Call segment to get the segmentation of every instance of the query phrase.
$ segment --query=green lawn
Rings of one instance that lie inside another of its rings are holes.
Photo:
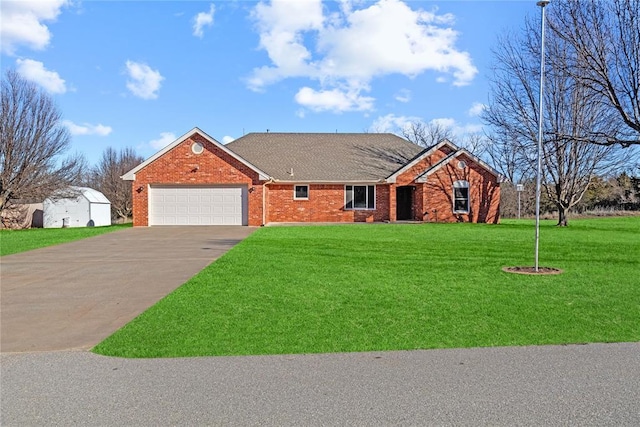
[[[269,227],[258,231],[94,349],[99,354],[128,357],[159,357],[306,353],[599,342],[640,341],[640,217],[574,220],[568,228],[556,228],[553,221],[541,222],[540,265],[561,268],[565,273],[554,276],[529,276],[505,273],[500,267],[533,265],[534,222],[506,220],[500,225],[450,224]]]
[[[23,252],[39,248],[82,239],[110,232],[131,226],[131,224],[120,225],[101,227],[63,228],[32,229],[20,230],[0,230],[0,256]]]

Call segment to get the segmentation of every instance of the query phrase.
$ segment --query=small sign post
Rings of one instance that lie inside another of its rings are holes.
[[[518,219],[520,219],[521,215],[521,192],[524,191],[524,185],[522,184],[517,184],[516,187],[517,192],[518,196]]]

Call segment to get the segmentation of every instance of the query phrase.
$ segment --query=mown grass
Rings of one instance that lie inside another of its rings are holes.
[[[540,265],[561,268],[565,273],[555,276],[530,276],[505,273],[500,267],[533,265],[534,222],[511,220],[499,225],[451,224],[276,227],[261,229],[126,326],[93,349],[99,354],[129,357],[160,357],[340,352],[489,346],[640,341],[640,218],[574,220],[569,228],[556,228],[553,221],[541,222]]]
[[[67,228],[58,228],[14,230],[0,230],[0,256],[23,252],[39,248],[82,239],[110,232],[132,226],[130,224],[99,227]]]

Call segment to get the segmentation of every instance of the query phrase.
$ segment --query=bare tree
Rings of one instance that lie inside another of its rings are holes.
[[[406,139],[415,144],[424,147],[430,147],[436,145],[444,139],[452,141],[453,139],[453,131],[449,128],[438,122],[433,121],[426,123],[419,121],[412,121],[407,128],[402,129],[402,136]]]
[[[573,50],[563,40],[551,38],[547,46],[548,55],[555,59],[546,71],[547,78],[543,119],[545,132],[542,150],[542,183],[549,198],[554,201],[558,212],[558,225],[564,226],[568,224],[567,216],[568,210],[578,203],[586,191],[593,176],[606,173],[615,166],[617,147],[583,143],[595,133],[610,133],[616,124],[606,112],[606,106],[592,100],[596,96],[580,80],[567,73],[565,64],[572,59]],[[521,34],[511,34],[502,38],[494,52],[496,64],[491,84],[490,102],[482,117],[485,122],[493,127],[492,148],[496,154],[506,156],[513,162],[511,174],[513,180],[516,171],[527,174],[537,162],[537,147],[540,40],[535,25],[528,20]]]
[[[496,170],[497,170],[504,176],[506,181],[510,182],[515,185],[534,177],[535,171],[530,163],[522,161],[523,152],[522,148],[518,142],[518,138],[510,135],[502,129],[498,128],[488,134],[488,141],[485,152]]]
[[[616,121],[618,125],[607,132],[586,128],[582,131],[585,142],[607,145],[618,144],[625,146],[640,144],[640,0],[610,0],[606,1],[584,0],[565,0],[554,4],[549,10],[548,20],[551,39],[561,39],[573,53],[570,58],[560,58],[562,62],[557,62],[555,56],[548,57],[555,68],[560,68],[579,82],[587,93],[591,102],[600,104],[599,112]]]
[[[34,85],[21,77],[14,70],[8,70],[3,77],[1,86],[0,135],[1,139],[0,156],[0,214],[7,210],[18,200],[42,200],[58,192],[63,191],[76,181],[85,165],[84,157],[77,155],[62,157],[69,147],[70,137],[68,132],[61,122],[61,114],[50,96]]]
[[[473,132],[462,135],[459,139],[450,140],[458,146],[465,149],[471,153],[478,157],[488,157],[488,153],[489,147],[491,143],[490,139],[483,133],[479,132]]]
[[[91,171],[89,181],[92,186],[103,193],[111,201],[112,218],[125,220],[132,216],[133,204],[131,182],[122,180],[121,176],[142,162],[144,159],[136,153],[134,149],[130,148],[125,148],[118,152],[114,149],[108,146],[104,151],[100,160],[96,166]]]
[[[483,134],[479,132],[473,132],[457,135],[453,128],[445,125],[436,120],[425,122],[417,120],[412,122],[406,127],[401,130],[401,136],[417,145],[428,148],[433,146],[446,139],[461,148],[464,148],[475,155],[481,157],[485,154],[489,144],[488,138]]]

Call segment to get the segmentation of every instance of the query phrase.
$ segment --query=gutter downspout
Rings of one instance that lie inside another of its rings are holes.
[[[264,183],[262,187],[263,187],[263,195],[262,206],[263,210],[262,221],[262,226],[266,226],[266,188],[267,184],[272,183],[274,179],[270,179]]]

